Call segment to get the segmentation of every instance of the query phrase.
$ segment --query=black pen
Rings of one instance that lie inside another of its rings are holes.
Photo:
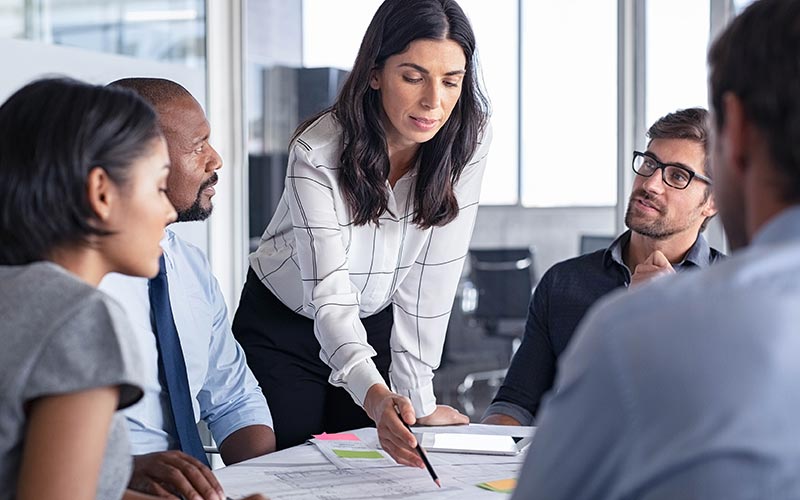
[[[436,485],[441,489],[441,483],[436,473],[428,459],[425,451],[421,446],[419,439],[417,439],[417,444],[415,448]],[[401,421],[408,430],[413,433],[410,427],[402,418],[402,416],[398,415]]]

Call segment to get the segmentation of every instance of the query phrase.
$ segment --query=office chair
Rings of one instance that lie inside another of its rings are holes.
[[[519,346],[524,330],[530,298],[536,279],[534,267],[534,253],[531,248],[472,249],[469,253],[470,270],[469,275],[472,291],[467,301],[462,300],[462,307],[470,308],[464,312],[480,324],[487,335],[507,337],[511,345],[509,360]],[[475,410],[474,402],[470,392],[477,381],[486,381],[490,387],[499,386],[505,376],[507,368],[502,369],[468,373],[457,388],[457,398],[468,415],[472,416]]]
[[[597,250],[605,249],[612,244],[616,237],[612,236],[587,235],[580,235],[580,255],[588,254]]]

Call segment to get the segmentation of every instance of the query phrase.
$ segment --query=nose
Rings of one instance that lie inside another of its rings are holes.
[[[170,224],[176,221],[177,219],[177,212],[171,202],[167,201],[168,205],[167,215],[166,219],[167,221],[165,225],[165,226]]]
[[[208,152],[209,152],[205,170],[209,172],[215,171],[219,169],[223,166],[222,160],[219,154],[211,144],[208,144]]]
[[[439,107],[441,99],[441,90],[437,82],[430,82],[426,87],[422,96],[421,105],[427,109],[436,109]]]
[[[649,177],[645,177],[642,185],[645,190],[652,193],[662,193],[664,190],[663,174],[663,170],[659,170],[655,172]]]

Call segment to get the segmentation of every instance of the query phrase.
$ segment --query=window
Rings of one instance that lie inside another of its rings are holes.
[[[481,202],[492,204],[513,204],[517,202],[517,178],[518,164],[517,143],[518,115],[518,50],[517,23],[518,17],[517,0],[497,0],[493,2],[482,0],[461,0],[459,4],[470,19],[476,36],[480,66],[479,74],[491,103],[494,138],[482,190]],[[350,0],[346,10],[342,10],[340,3],[323,0],[303,0],[303,66],[308,67],[332,67],[350,70],[365,31],[382,0]]]
[[[617,144],[617,0],[565,0],[560,2],[523,2],[522,65],[522,204],[526,206],[548,207],[563,206],[612,206],[616,204]]]
[[[710,27],[710,12],[709,3],[695,0],[648,0],[646,7],[646,129],[662,116],[675,110],[698,106],[707,108],[707,71],[706,58]]]
[[[734,5],[735,9],[735,13],[738,14],[742,12],[745,8],[751,4],[755,0],[733,0]]]
[[[25,39],[86,49],[94,51],[131,56],[137,58],[184,64],[193,67],[203,67],[205,63],[205,2],[201,0],[174,0],[170,1],[132,0],[87,0],[80,2],[57,1],[16,1],[0,2],[0,37]]]

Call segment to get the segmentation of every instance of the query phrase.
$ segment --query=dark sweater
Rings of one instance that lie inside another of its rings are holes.
[[[552,388],[556,374],[557,360],[566,348],[578,325],[592,305],[605,295],[618,288],[629,286],[631,273],[622,260],[622,252],[631,237],[629,230],[615,240],[608,248],[560,262],[549,269],[537,285],[530,303],[525,332],[522,343],[515,355],[504,381],[495,398],[485,415],[500,414],[511,416],[524,425],[532,425],[543,395]],[[722,253],[710,247],[701,234],[681,263],[673,267],[679,272],[694,268],[702,268],[724,257]]]

